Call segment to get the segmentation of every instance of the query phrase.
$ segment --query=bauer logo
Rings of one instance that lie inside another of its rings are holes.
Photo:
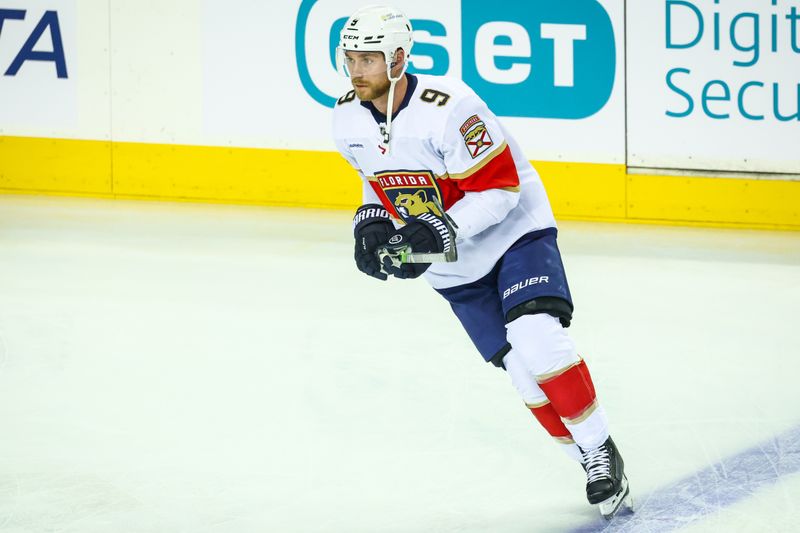
[[[540,276],[538,277],[532,277],[517,283],[506,289],[503,293],[503,299],[507,298],[518,291],[526,288],[530,286],[540,284],[549,283],[549,276]]]
[[[616,67],[616,46],[611,19],[598,0],[516,0],[503,3],[502,10],[489,8],[483,0],[461,0],[453,16],[439,20],[414,18],[413,7],[406,8],[416,33],[409,73],[459,76],[481,96],[495,113],[504,116],[575,119],[588,117],[603,108],[612,93]],[[339,32],[347,20],[348,12],[332,0],[302,0],[296,23],[296,52],[299,77],[307,93],[321,104],[332,108],[338,96],[348,90],[336,77],[334,60]]]

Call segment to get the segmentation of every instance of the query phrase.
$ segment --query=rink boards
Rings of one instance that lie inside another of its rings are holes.
[[[253,149],[11,137],[0,137],[0,191],[122,198],[142,198],[351,209],[360,203],[360,186],[354,172],[337,153],[291,150]],[[565,163],[532,161],[544,180],[555,213],[559,218],[572,219],[734,226],[788,229],[800,229],[800,189],[797,182],[782,180],[636,174],[627,174],[625,165],[593,163]]]

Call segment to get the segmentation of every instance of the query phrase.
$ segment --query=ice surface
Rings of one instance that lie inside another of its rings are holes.
[[[353,268],[349,213],[204,205],[9,196],[0,200],[0,532],[412,532],[470,532],[593,531],[608,528],[584,499],[582,470],[566,459],[525,410],[503,373],[482,362],[443,300],[421,280],[382,282],[365,277]],[[800,341],[800,233],[673,228],[564,222],[559,239],[577,308],[572,333],[594,376],[639,507],[635,530],[620,519],[607,530],[664,531],[687,525],[691,531],[796,531],[800,522],[798,456]],[[751,490],[734,501],[714,496],[742,483]],[[695,504],[683,506],[675,493]]]

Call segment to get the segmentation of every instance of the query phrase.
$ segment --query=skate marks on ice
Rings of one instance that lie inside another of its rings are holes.
[[[699,521],[751,496],[760,490],[771,486],[783,477],[800,472],[800,425],[795,427],[768,440],[648,494],[636,494],[636,479],[630,480],[636,513],[632,514],[620,514],[609,522],[600,517],[595,522],[573,529],[570,533],[623,532],[645,532],[652,533],[672,531]]]

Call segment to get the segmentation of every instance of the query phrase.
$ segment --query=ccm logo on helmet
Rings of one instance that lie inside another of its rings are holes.
[[[504,4],[500,21],[494,10],[487,9],[484,0],[463,0],[442,20],[410,18],[414,31],[414,42],[408,73],[443,75],[450,72],[454,54],[460,54],[462,79],[480,95],[495,113],[502,116],[577,119],[588,117],[603,108],[610,97],[614,84],[617,51],[611,19],[598,0],[540,0],[536,2],[512,2]],[[328,0],[303,0],[298,13],[296,37],[296,50],[299,75],[305,89],[314,100],[328,107],[335,106],[336,98],[322,90],[315,80],[335,79],[335,50],[348,20],[338,3]],[[327,47],[331,72],[310,71],[306,53],[313,49],[324,55]],[[462,42],[453,42],[447,37],[460,33]],[[358,28],[362,27],[363,19],[358,19]],[[310,24],[312,10],[314,25]]]

